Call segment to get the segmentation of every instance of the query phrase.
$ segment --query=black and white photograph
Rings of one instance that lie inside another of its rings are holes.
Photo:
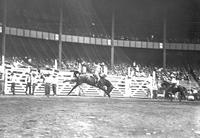
[[[200,0],[0,0],[0,138],[200,138]]]

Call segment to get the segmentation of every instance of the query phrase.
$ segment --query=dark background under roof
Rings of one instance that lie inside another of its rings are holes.
[[[116,23],[116,36],[122,36],[145,38],[154,35],[154,37],[158,37],[159,40],[162,40],[162,34],[163,18],[166,17],[167,21],[167,33],[168,39],[174,38],[179,39],[191,39],[200,37],[200,0],[63,0],[64,18],[64,29],[63,31],[65,34],[70,33],[80,34],[84,35],[92,32],[99,35],[111,35],[111,22],[112,8],[115,7]],[[8,16],[7,24],[11,26],[21,27],[26,28],[31,28],[39,30],[45,30],[53,32],[58,32],[59,12],[60,5],[59,0],[8,0],[8,11],[7,18]],[[4,0],[0,0],[1,9],[0,13],[0,21],[2,22],[3,5],[2,2]]]

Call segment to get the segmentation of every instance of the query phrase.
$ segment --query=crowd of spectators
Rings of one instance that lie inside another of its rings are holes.
[[[145,65],[138,63],[134,62],[131,64],[126,63],[116,64],[112,67],[108,63],[104,62],[108,68],[108,74],[113,75],[123,76],[127,76],[131,70],[132,74],[130,75],[134,76],[143,77],[147,77],[153,74],[154,70],[156,74],[156,78],[160,80],[167,80],[171,81],[172,79],[181,80],[190,80],[191,78],[190,72],[189,72],[187,68],[183,67],[174,67],[176,66],[171,67],[167,67],[165,71],[164,72],[163,68],[155,65]],[[26,67],[31,66],[31,67],[43,69],[48,68],[54,68],[55,66],[55,59],[43,59],[33,58],[23,57],[25,58],[19,57],[8,57],[10,58],[6,58],[6,64],[9,64],[10,66],[17,67]],[[94,73],[95,65],[95,64],[103,62],[101,61],[89,61],[82,59],[73,59],[69,60],[65,59],[62,62],[62,70],[69,71],[73,71],[78,70],[79,66],[78,68],[80,62],[85,64],[84,65],[86,66],[88,74],[89,73]],[[198,80],[200,75],[200,70],[196,69],[198,68],[193,68],[194,75],[195,75]]]

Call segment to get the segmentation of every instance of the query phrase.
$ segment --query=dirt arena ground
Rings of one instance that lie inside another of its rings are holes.
[[[42,138],[74,138],[78,137],[83,138],[127,138],[132,137],[168,138],[185,138],[200,137],[200,102],[188,101],[184,101],[180,103],[176,101],[172,102],[165,100],[133,99],[135,98],[113,98],[109,99],[105,97],[75,97],[71,96],[67,97],[52,97],[48,98],[43,96],[0,96],[0,137],[16,138],[20,137],[27,138],[31,137]]]

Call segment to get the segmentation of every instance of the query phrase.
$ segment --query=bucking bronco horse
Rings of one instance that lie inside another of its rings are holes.
[[[161,85],[163,89],[164,87],[165,91],[165,98],[168,98],[172,101],[173,98],[172,95],[176,95],[177,93],[178,100],[181,101],[182,99],[186,99],[187,89],[185,87],[178,85],[174,84],[176,83],[172,83],[165,81],[164,80],[162,84]]]
[[[104,91],[108,96],[110,99],[110,93],[113,89],[115,87],[111,84],[112,83],[103,77],[102,76],[99,82],[97,87],[96,84],[96,80],[95,76],[91,74],[92,75],[88,74],[82,74],[77,71],[74,71],[74,76],[72,80],[69,81],[74,82],[76,83],[75,85],[70,91],[67,95],[68,95],[78,86],[84,83],[85,83],[92,86],[96,87]],[[65,80],[67,81],[63,81],[66,82],[69,80]]]

